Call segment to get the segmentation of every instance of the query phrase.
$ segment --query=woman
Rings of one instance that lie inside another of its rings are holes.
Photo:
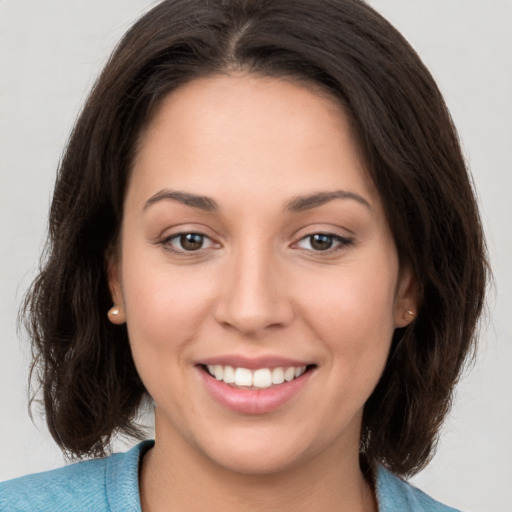
[[[104,456],[113,432],[138,433],[133,418],[148,395],[155,404],[156,441],[142,443],[129,452],[2,484],[2,506],[7,510],[195,510],[206,507],[210,510],[449,510],[396,477],[412,475],[428,462],[455,383],[473,345],[474,330],[482,305],[486,274],[485,251],[477,209],[454,129],[436,85],[412,49],[388,23],[360,1],[187,1],[161,2],[126,34],[98,81],[74,129],[60,169],[51,212],[49,256],[27,302],[49,429],[62,449],[75,456]]]

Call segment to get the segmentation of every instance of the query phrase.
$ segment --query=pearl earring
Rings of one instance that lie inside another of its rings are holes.
[[[114,305],[109,311],[109,314],[113,316],[115,316],[119,315],[120,311],[118,307]]]

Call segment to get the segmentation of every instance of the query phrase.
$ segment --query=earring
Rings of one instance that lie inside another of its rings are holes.
[[[109,311],[108,314],[114,316],[115,316],[119,315],[120,311],[118,307],[114,305]]]
[[[411,310],[406,310],[406,312],[410,317],[414,317],[415,316],[413,311]]]

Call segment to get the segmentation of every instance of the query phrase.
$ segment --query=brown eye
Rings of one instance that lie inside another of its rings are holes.
[[[346,248],[353,244],[353,240],[349,238],[346,238],[336,234],[324,233],[315,233],[304,237],[297,244],[298,248],[313,252],[324,252],[329,253]]]
[[[322,251],[330,249],[333,246],[334,236],[325,234],[315,234],[310,236],[310,242],[311,248],[318,251]]]
[[[221,244],[215,243],[208,235],[198,232],[180,232],[164,238],[158,242],[165,250],[178,256],[187,257],[198,257],[205,256],[210,250],[220,248]]]
[[[187,251],[195,251],[200,249],[203,247],[204,239],[204,235],[196,233],[186,233],[188,234],[183,234],[179,236],[179,244],[181,248]]]

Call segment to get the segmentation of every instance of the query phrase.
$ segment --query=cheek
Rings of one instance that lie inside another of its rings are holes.
[[[182,354],[181,347],[186,346],[188,340],[192,339],[206,312],[210,291],[209,280],[198,273],[192,274],[183,269],[172,267],[165,262],[155,262],[131,257],[123,267],[124,278],[123,283],[123,291],[129,336],[133,351],[146,358],[158,359],[166,353]]]
[[[370,268],[361,264],[361,271],[355,265],[323,280],[316,279],[314,284],[305,282],[302,305],[303,316],[327,349],[332,364],[341,368],[343,375],[352,375],[356,380],[365,376],[372,381],[380,375],[388,355],[394,330],[394,306],[397,269],[389,265],[374,264]]]
[[[124,291],[128,334],[136,368],[147,390],[157,405],[166,404],[179,415],[184,404],[176,397],[187,396],[187,382],[183,377],[184,373],[192,364],[191,350],[199,328],[204,322],[207,308],[206,304],[209,293],[207,286],[208,280],[191,278],[187,273],[173,270],[166,264],[150,265],[146,259],[145,264],[134,258],[124,268],[125,272]]]
[[[394,327],[394,313],[396,274],[392,269],[376,267],[370,271],[360,272],[352,269],[342,270],[336,275],[329,275],[324,279],[315,279],[314,283],[304,283],[303,290],[305,309],[311,311],[311,318],[317,317],[320,323],[328,330],[331,326],[335,331],[341,328],[341,331],[354,330],[354,334],[361,331],[369,331],[382,332],[382,328],[387,326],[386,332],[392,331]]]

